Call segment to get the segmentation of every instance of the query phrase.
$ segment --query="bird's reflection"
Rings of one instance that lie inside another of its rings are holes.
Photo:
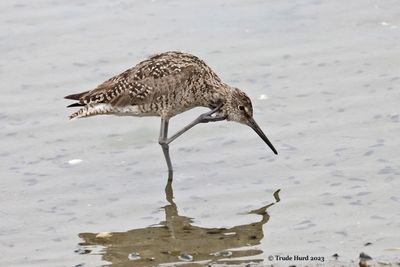
[[[84,241],[79,246],[78,253],[85,254],[95,254],[96,249],[102,256],[102,260],[109,262],[111,266],[151,266],[163,264],[168,265],[174,265],[191,262],[210,264],[214,263],[219,264],[227,263],[234,264],[254,262],[259,262],[263,260],[261,256],[262,251],[256,248],[263,237],[263,225],[270,219],[266,209],[280,201],[279,190],[274,193],[275,202],[247,213],[256,214],[262,216],[260,221],[228,228],[204,228],[191,225],[192,219],[178,214],[178,210],[173,198],[172,180],[169,180],[165,190],[168,205],[164,207],[166,219],[156,226],[150,226],[146,228],[135,229],[124,232],[86,233],[78,234]]]

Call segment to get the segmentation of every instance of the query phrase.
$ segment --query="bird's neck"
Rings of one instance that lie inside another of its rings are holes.
[[[226,104],[231,101],[232,97],[233,89],[229,86],[225,84],[222,84],[217,87],[212,88],[208,94],[204,95],[205,99],[205,106],[212,108],[217,106],[221,103]]]

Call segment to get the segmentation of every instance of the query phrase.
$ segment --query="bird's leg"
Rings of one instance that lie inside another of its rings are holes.
[[[173,196],[172,179],[168,179],[167,185],[166,185],[165,189],[166,199],[171,205],[175,205],[174,201],[173,200],[174,196]]]
[[[227,116],[211,116],[215,113],[219,111],[223,104],[221,102],[217,107],[210,111],[200,115],[200,116],[186,126],[182,129],[166,140],[166,144],[169,144],[181,135],[196,125],[200,123],[205,123],[217,121],[225,120]]]
[[[194,126],[199,123],[206,123],[214,121],[218,121],[225,120],[227,116],[211,116],[215,113],[220,110],[223,104],[222,103],[212,110],[201,115],[192,122],[176,133],[172,137],[168,138],[168,128],[169,118],[161,118],[161,125],[160,130],[159,143],[161,146],[167,163],[168,169],[168,180],[172,182],[173,174],[173,170],[171,161],[169,153],[169,144],[185,132],[192,128]]]
[[[161,145],[166,161],[168,168],[168,180],[171,181],[172,181],[173,172],[172,165],[169,153],[169,145],[167,137],[168,135],[168,125],[169,119],[167,118],[161,118],[161,123],[159,140],[159,144]]]

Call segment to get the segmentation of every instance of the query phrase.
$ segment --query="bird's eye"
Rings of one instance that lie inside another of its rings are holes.
[[[240,105],[238,106],[239,110],[244,111],[245,109],[246,108],[242,105]]]

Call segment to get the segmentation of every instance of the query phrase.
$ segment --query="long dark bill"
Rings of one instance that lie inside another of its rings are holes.
[[[271,149],[276,155],[278,154],[276,150],[272,144],[266,136],[258,125],[253,118],[250,118],[248,121],[247,125],[251,127],[264,141]]]

